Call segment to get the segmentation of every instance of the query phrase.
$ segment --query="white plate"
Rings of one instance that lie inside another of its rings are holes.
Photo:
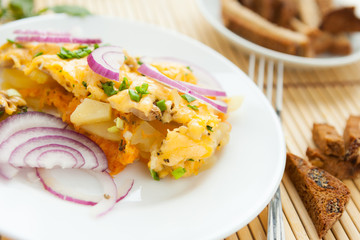
[[[218,155],[218,160],[212,168],[193,177],[176,181],[169,179],[154,182],[144,164],[138,163],[128,167],[116,177],[118,181],[135,178],[135,186],[125,201],[121,202],[108,214],[101,218],[94,218],[89,213],[89,207],[79,205],[61,200],[19,177],[9,182],[0,182],[0,232],[16,239],[171,239],[216,239],[223,238],[238,230],[254,218],[269,202],[281,180],[285,163],[285,143],[279,122],[272,108],[264,96],[247,76],[228,60],[216,52],[200,43],[180,34],[147,24],[103,17],[73,18],[62,15],[52,15],[27,19],[0,26],[0,43],[5,42],[7,38],[13,39],[13,29],[33,29],[82,32],[85,37],[101,37],[104,43],[110,43],[124,46],[130,53],[154,56],[171,56],[189,60],[207,69],[218,78],[226,91],[231,95],[242,95],[246,98],[240,110],[232,114],[229,120],[233,127],[229,143]]]
[[[268,49],[247,40],[234,33],[225,27],[222,20],[220,0],[197,0],[198,7],[203,15],[210,24],[220,33],[249,53],[254,53],[274,59],[283,61],[286,65],[296,67],[328,67],[345,65],[360,60],[360,33],[351,34],[350,39],[353,51],[350,55],[344,56],[327,55],[314,58],[310,58],[295,56]],[[357,15],[360,15],[360,1],[356,0],[335,0],[335,4],[340,5],[351,5],[357,7]]]

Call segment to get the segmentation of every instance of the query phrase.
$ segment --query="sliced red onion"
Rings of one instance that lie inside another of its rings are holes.
[[[221,85],[217,79],[205,69],[187,60],[180,59],[171,57],[153,57],[143,56],[145,57],[141,57],[141,61],[145,63],[151,64],[152,63],[163,63],[161,62],[168,63],[176,63],[181,64],[185,66],[189,66],[191,70],[197,79],[197,85],[194,85],[199,88],[203,88],[211,90],[219,91],[214,89],[218,89],[224,93],[220,93],[225,95],[214,95],[207,94],[207,96],[226,96],[225,92],[221,90],[223,90]],[[199,94],[203,94],[201,92],[196,90],[197,89],[192,89],[198,92]]]
[[[199,94],[207,96],[224,97],[228,96],[227,95],[226,92],[218,90],[202,87],[187,82],[179,81],[178,82],[184,85],[190,89],[195,91]]]
[[[112,177],[109,173],[105,172],[98,173],[93,171],[89,171],[89,175],[90,174],[97,178],[98,180],[102,185],[104,192],[104,194],[100,201],[91,209],[92,214],[93,214],[98,217],[100,217],[106,214],[113,209],[117,201],[118,196],[117,193],[117,187]]]
[[[87,169],[100,170],[98,167],[98,162],[96,157],[93,151],[82,143],[70,138],[62,136],[56,136],[46,135],[44,136],[32,138],[27,141],[23,143],[18,145],[11,153],[9,159],[9,163],[16,167],[24,167],[24,159],[27,154],[34,149],[50,144],[56,144],[66,146],[78,150],[86,161],[82,168]],[[47,161],[44,165],[39,167],[45,167],[52,168],[59,165],[60,163],[60,167],[65,168],[69,168],[66,161],[53,161]],[[27,161],[27,165],[30,167],[38,167],[41,161],[36,160],[35,162]],[[77,160],[72,164],[78,164]],[[48,160],[53,160],[52,158]]]
[[[2,143],[0,145],[0,152],[2,153],[0,157],[1,162],[8,162],[16,167],[39,167],[33,157],[31,163],[28,159],[25,163],[25,159],[28,153],[39,147],[47,146],[50,144],[64,145],[73,149],[73,152],[80,151],[69,143],[67,145],[63,144],[56,139],[56,137],[65,137],[70,139],[83,150],[82,158],[78,158],[78,165],[87,169],[92,168],[97,171],[104,171],[107,167],[107,160],[105,155],[101,148],[91,140],[85,136],[71,130],[45,127],[36,127],[22,130],[17,132],[12,135]],[[19,146],[35,138],[43,137],[47,135],[47,140],[42,141],[40,145],[39,143],[33,145],[33,148],[20,149]],[[11,157],[16,148],[22,151],[20,155],[14,155]],[[83,164],[83,159],[86,159],[85,164]],[[51,138],[54,142],[50,142]],[[89,155],[89,158],[85,157]],[[95,156],[95,162],[93,161]]]
[[[34,36],[29,35],[25,36],[17,36],[15,39],[16,42],[37,42],[56,43],[70,43],[89,44],[97,44],[101,43],[101,39],[81,38],[72,37],[64,36],[54,36],[56,37],[50,36]]]
[[[51,166],[47,166],[48,157],[55,157],[49,152],[58,151],[63,151],[68,153],[71,154],[72,158],[75,158],[77,164],[73,164],[73,166],[70,166],[70,162],[68,168],[80,168],[85,164],[85,160],[79,151],[73,148],[62,145],[56,144],[50,144],[48,145],[42,146],[34,149],[27,153],[25,157],[24,158],[24,164],[25,166],[29,166],[37,161],[38,161],[37,167],[51,168]],[[53,164],[60,166],[60,163],[56,164],[56,161],[64,161],[62,157],[56,157],[55,159],[50,161],[50,162],[54,162]],[[46,153],[46,155],[43,154]],[[74,163],[74,161],[71,162]]]
[[[158,71],[154,68],[146,64],[142,64],[137,70],[139,72],[158,81],[159,82],[169,87],[174,88],[182,92],[190,95],[202,101],[217,110],[221,112],[226,113],[227,111],[227,107],[225,103],[220,102],[216,102],[203,96],[195,91],[190,89],[186,86],[181,84],[180,83],[169,78]]]
[[[67,32],[58,32],[35,30],[30,30],[28,29],[24,30],[18,29],[13,32],[13,33],[19,35],[29,35],[46,36],[53,36],[70,37],[71,35],[71,33]]]
[[[36,127],[49,127],[63,129],[68,125],[61,120],[61,119],[49,114],[44,113],[40,112],[28,112],[26,113],[13,115],[4,120],[0,122],[0,144],[5,140],[16,132],[24,129]]]
[[[38,112],[28,112],[21,114],[13,115],[4,120],[0,122],[0,145],[1,146],[4,141],[16,132],[31,127],[50,127],[62,129],[68,125],[59,118],[55,117],[49,114]],[[0,151],[1,152],[0,159],[0,171],[1,175],[8,179],[12,178],[18,173],[18,169],[11,166],[8,162],[10,154],[6,155],[2,150],[0,146]]]
[[[75,190],[68,187],[62,186],[60,182],[56,181],[52,173],[52,170],[36,168],[36,174],[40,180],[45,189],[52,194],[64,200],[84,205],[94,206],[104,198],[105,195],[97,196],[81,193]],[[116,203],[120,201],[126,197],[134,186],[134,180],[132,180],[130,185],[126,189],[124,192],[120,192],[120,187],[117,187],[116,193],[118,197],[117,198]],[[91,171],[85,169],[85,172],[91,175]],[[106,178],[106,182],[108,180],[108,174]],[[112,207],[108,206],[108,210]],[[96,178],[100,181],[102,179]],[[108,194],[105,190],[104,193]],[[66,171],[64,168],[62,171]],[[101,185],[108,184],[104,183]],[[75,170],[70,170],[73,171]],[[98,207],[101,208],[103,207]],[[96,214],[96,209],[95,212]],[[101,212],[100,213],[101,216]]]
[[[91,69],[96,73],[106,78],[114,80],[119,82],[119,72],[120,66],[124,64],[125,56],[121,47],[113,46],[106,46],[95,49],[87,58],[88,64]]]

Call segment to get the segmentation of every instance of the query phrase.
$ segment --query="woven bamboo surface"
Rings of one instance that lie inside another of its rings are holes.
[[[288,151],[304,157],[307,146],[314,146],[311,137],[311,128],[313,123],[327,122],[335,126],[339,132],[343,131],[347,117],[351,114],[360,115],[360,61],[349,66],[337,68],[301,70],[285,68],[284,79],[283,125]],[[48,0],[36,0],[36,8],[40,9],[44,7],[60,4],[75,4],[84,6],[95,14],[121,17],[151,23],[175,30],[200,41],[214,49],[230,60],[246,73],[248,68],[248,57],[241,50],[216,32],[212,27],[201,15],[194,0]],[[289,177],[285,173],[281,185],[281,195],[283,206],[286,239],[318,239],[315,228]],[[360,179],[344,181],[351,191],[351,198],[342,217],[323,239],[360,240]],[[266,239],[267,221],[267,208],[246,226],[227,238],[228,240],[245,239]]]

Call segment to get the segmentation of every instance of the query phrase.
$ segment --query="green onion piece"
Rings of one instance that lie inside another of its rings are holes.
[[[206,127],[208,131],[213,132],[212,127],[208,125]]]
[[[118,130],[117,126],[113,126],[109,128],[106,130],[110,133],[115,133],[119,132],[119,128]]]
[[[15,46],[18,48],[24,48],[24,46],[18,43],[15,43]]]
[[[176,169],[171,172],[171,174],[175,177],[173,178],[178,179],[180,178],[185,174],[186,170],[185,168],[180,167]]]
[[[72,51],[69,50],[63,47],[61,47],[60,51],[61,52],[57,54],[60,58],[65,59],[82,58],[88,55],[92,52],[91,49],[88,48],[88,46],[80,46],[80,48],[76,50]]]
[[[192,72],[194,71],[190,68],[190,66],[185,67]]]
[[[185,94],[184,94],[180,96],[187,101],[189,103],[190,103],[196,100],[197,99],[189,95]]]
[[[119,91],[122,91],[129,88],[130,86],[128,79],[125,77],[124,76],[122,83],[120,84]]]
[[[198,111],[199,110],[197,106],[193,105],[189,105],[189,103],[187,106],[192,109],[196,111]]]
[[[32,57],[35,58],[39,56],[43,55],[43,52],[39,52]]]
[[[123,130],[124,128],[124,121],[118,117],[115,119],[116,126],[118,129]]]
[[[87,88],[87,83],[84,81],[82,81],[82,85],[86,88]]]
[[[15,43],[15,41],[10,39],[7,39],[7,42],[13,44]]]
[[[134,102],[139,102],[141,98],[140,96],[135,90],[129,89],[129,93],[131,100],[136,101]]]
[[[143,63],[143,62],[139,60],[136,62],[140,65],[144,64]]]
[[[140,86],[136,86],[135,88],[138,93],[142,95],[149,94],[148,90],[147,92],[148,87],[148,83],[143,83],[140,88]]]
[[[165,100],[161,100],[156,103],[158,107],[162,112],[166,110],[167,108],[165,104]]]
[[[102,85],[102,87],[104,91],[107,96],[111,96],[117,94],[118,92],[118,91],[114,89],[114,82],[110,81],[109,81],[105,83],[101,83]]]
[[[160,179],[157,172],[152,169],[150,169],[151,176],[152,176],[154,180],[159,181]]]
[[[99,48],[99,46],[96,42],[94,45],[94,50],[98,48]]]
[[[194,159],[190,158],[191,159],[187,159],[187,161],[193,161],[191,162],[196,161]]]

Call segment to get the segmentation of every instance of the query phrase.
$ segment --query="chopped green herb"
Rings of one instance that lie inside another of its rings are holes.
[[[127,78],[125,77],[124,76],[122,83],[120,84],[119,91],[122,91],[129,88],[130,86],[130,84]]]
[[[146,83],[144,83],[140,86],[136,86],[135,89],[137,91],[135,91],[131,89],[129,89],[129,93],[130,97],[133,101],[139,102],[143,95],[148,94],[150,93],[147,91],[148,87],[148,84]]]
[[[208,131],[213,132],[212,128],[214,128],[208,125],[206,127]]]
[[[94,50],[98,48],[99,48],[99,46],[96,42],[94,45]]]
[[[138,93],[142,95],[149,94],[148,90],[147,92],[148,86],[148,84],[147,83],[143,83],[141,86],[140,88],[140,86],[136,86],[135,88]]]
[[[125,54],[124,56],[124,60],[126,61],[127,60],[127,56]]]
[[[82,81],[82,85],[86,88],[87,88],[87,83],[84,81]]]
[[[106,130],[110,133],[115,133],[119,132],[119,128],[118,130],[117,126],[113,126],[109,128]]]
[[[191,159],[187,159],[187,161],[193,161],[191,162],[196,161],[194,159],[190,158]]]
[[[43,52],[40,52],[36,54],[32,57],[35,58],[39,56],[43,55]]]
[[[141,98],[140,96],[135,90],[129,89],[129,93],[131,100],[136,101],[134,102],[139,102]]]
[[[178,179],[180,178],[185,174],[186,170],[185,168],[180,167],[176,169],[171,172],[171,174],[175,177],[173,178]]]
[[[62,69],[60,69],[59,71],[61,74],[62,70]]]
[[[16,44],[14,45],[18,48],[24,48],[24,46],[18,43],[13,40],[9,39],[7,39],[8,42],[12,44]]]
[[[143,62],[139,60],[136,62],[140,65],[144,64],[143,63]]]
[[[89,55],[91,53],[91,49],[88,48],[88,46],[84,47],[80,47],[79,49],[72,51],[69,50],[63,47],[61,47],[60,53],[57,54],[60,58],[65,59],[82,58]]]
[[[185,67],[192,72],[194,71],[190,68],[190,66]]]
[[[187,101],[189,103],[190,103],[196,100],[197,99],[189,95],[185,94],[184,94],[180,96]]]
[[[187,106],[192,109],[196,111],[198,111],[199,110],[197,106],[193,105],[189,105],[189,103]]]
[[[152,176],[154,180],[159,181],[160,179],[157,172],[152,169],[150,169],[151,176]]]
[[[104,91],[107,96],[111,96],[117,94],[118,92],[118,91],[114,89],[114,82],[110,81],[109,81],[105,83],[101,83],[102,85],[102,87]]]
[[[28,109],[28,107],[26,106],[21,106],[19,107],[18,108],[16,113],[18,114],[25,113],[26,113]]]
[[[165,104],[165,100],[159,100],[161,101],[157,101],[157,103],[156,103],[158,107],[162,112],[166,110],[167,108]]]
[[[72,85],[74,89],[75,85],[75,84]]]

